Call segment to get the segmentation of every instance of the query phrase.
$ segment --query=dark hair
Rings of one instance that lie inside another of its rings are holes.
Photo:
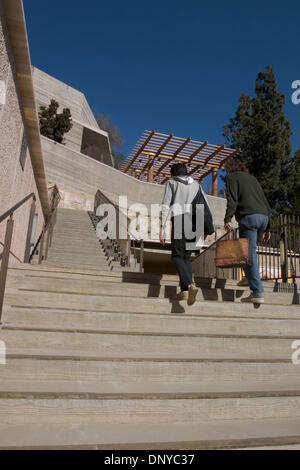
[[[172,165],[170,169],[172,177],[173,176],[186,176],[187,174],[187,169],[184,163],[180,162]]]
[[[225,165],[225,170],[228,174],[236,172],[244,172],[249,173],[249,171],[245,164],[238,158],[236,157],[227,162]]]

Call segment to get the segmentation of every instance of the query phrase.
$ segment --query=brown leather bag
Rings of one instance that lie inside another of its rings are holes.
[[[216,245],[216,254],[215,261],[216,267],[221,268],[225,268],[242,267],[251,264],[249,248],[249,239],[245,238],[240,238],[235,240],[220,240]]]

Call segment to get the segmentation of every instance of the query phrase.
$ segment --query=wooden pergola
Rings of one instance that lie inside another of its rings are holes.
[[[218,196],[218,170],[224,168],[224,164],[240,152],[240,149],[234,149],[225,147],[225,145],[217,145],[209,144],[207,141],[203,142],[192,140],[190,136],[186,139],[170,135],[159,133],[154,130],[152,131],[146,130],[135,146],[130,155],[126,160],[121,167],[122,171],[138,179],[152,183],[164,184],[171,175],[170,170],[171,165],[176,162],[183,162],[187,165],[188,171],[188,175],[192,175],[195,180],[201,181],[211,173],[213,182],[213,195]]]

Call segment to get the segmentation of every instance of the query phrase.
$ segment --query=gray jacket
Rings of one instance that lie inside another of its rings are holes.
[[[200,186],[192,177],[186,176],[177,176],[170,179],[166,184],[164,196],[162,204],[162,212],[161,223],[163,228],[165,228],[167,221],[171,215],[177,215],[184,214],[186,211],[185,204],[191,204],[193,200],[197,194]],[[173,213],[171,209],[173,205]]]

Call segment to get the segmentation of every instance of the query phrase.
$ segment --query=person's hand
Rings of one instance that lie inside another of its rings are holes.
[[[228,222],[224,224],[224,229],[227,231],[225,232],[229,232],[233,230],[233,227],[231,222]]]
[[[267,243],[270,241],[271,235],[270,231],[266,231],[268,232],[264,232],[263,235],[263,240],[266,244]]]
[[[164,245],[165,245],[165,231],[162,227],[160,231],[160,236],[159,236],[161,244]]]

